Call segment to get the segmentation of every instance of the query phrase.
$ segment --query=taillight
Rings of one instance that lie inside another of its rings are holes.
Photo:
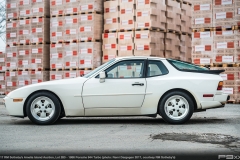
[[[223,86],[223,81],[220,81],[218,84],[217,90],[222,90]]]

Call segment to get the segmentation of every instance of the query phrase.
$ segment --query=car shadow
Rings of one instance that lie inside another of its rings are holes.
[[[119,117],[117,118],[101,118],[103,117],[95,118],[97,117],[91,118],[64,118],[57,121],[52,125],[65,125],[86,124],[90,125],[101,124],[112,124],[112,125],[116,124],[120,124],[139,125],[171,125],[164,121],[161,117],[157,118],[132,118]],[[216,123],[224,124],[228,122],[224,119],[210,118],[198,118],[196,119],[191,119],[183,125],[191,125],[196,124],[200,125],[213,124],[218,124]],[[23,119],[11,119],[13,120],[7,124],[22,125],[35,125],[27,118]]]

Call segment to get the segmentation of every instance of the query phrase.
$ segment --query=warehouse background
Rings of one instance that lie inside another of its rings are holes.
[[[240,33],[238,27],[240,24],[240,2],[232,0],[122,0],[11,0],[7,0],[6,5],[6,35],[6,49],[0,53],[0,94],[6,94],[15,89],[23,86],[50,80],[71,78],[83,75],[111,59],[124,56],[153,56],[177,59],[216,69],[226,69],[225,73],[221,74],[224,80],[224,92],[231,95],[231,101],[238,103],[240,100],[239,66],[240,60],[240,48],[239,43]]]

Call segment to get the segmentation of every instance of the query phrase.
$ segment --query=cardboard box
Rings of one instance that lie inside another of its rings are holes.
[[[65,16],[64,30],[63,39],[64,37],[64,42],[77,42],[78,40],[78,34],[79,20],[80,20],[78,15],[74,15],[70,16]]]
[[[102,37],[103,44],[117,44],[118,42],[118,33],[104,33],[103,32]],[[123,31],[122,33],[124,33]]]
[[[17,72],[17,71],[10,72],[8,71],[6,72],[5,73],[6,83],[5,87],[6,85],[6,94],[7,94],[12,91],[18,88]]]
[[[101,0],[80,0],[80,12],[95,12],[93,11],[101,12],[102,14],[103,10],[103,1]]]
[[[35,16],[38,17],[49,17],[50,15],[50,1],[48,0],[49,1],[43,0],[33,0],[32,3],[32,7],[31,5],[32,11],[32,16],[35,17]]]
[[[32,1],[30,0],[19,0],[18,9],[19,7],[19,17],[22,18],[27,18],[32,17],[33,13],[32,15],[32,8],[31,10],[32,6]]]
[[[119,18],[118,17],[114,17],[112,18],[108,18],[104,19],[104,32],[112,31],[116,31],[119,30],[119,24],[120,26],[119,22]]]
[[[104,4],[104,19],[115,18],[115,17],[119,17],[119,5],[118,0],[113,0],[115,1],[105,1]]]
[[[16,19],[20,16],[19,15],[18,0],[8,0],[6,6],[6,18],[9,19]]]
[[[165,36],[165,57],[168,58],[180,59],[180,39],[179,35],[171,33],[166,33]]]
[[[18,30],[18,21],[9,21],[11,22],[6,22],[6,45],[11,46],[18,44],[18,37],[19,39]]]
[[[65,1],[64,8],[64,14],[67,15],[77,14],[79,13],[81,9],[87,9],[88,11],[88,6],[83,6],[85,7],[80,6],[80,1],[78,0],[72,0],[74,1],[68,0],[70,1]]]
[[[79,32],[78,30],[79,38],[78,36],[79,41],[88,41],[101,40],[101,37],[103,29],[103,15],[97,14],[90,14],[86,15],[80,15],[79,22],[80,22],[79,27]]]
[[[53,69],[63,69],[64,67],[64,63],[63,59],[65,56],[65,52],[63,44],[51,44],[50,49],[50,68]]]
[[[118,32],[118,44],[130,44],[134,43],[134,39],[135,35],[133,34],[136,32],[133,31],[129,31],[131,32]]]
[[[31,84],[35,84],[48,81],[50,80],[50,72],[48,71],[29,71],[30,78],[31,82]]]
[[[6,55],[5,53],[6,60],[5,58],[6,65],[5,63],[1,63],[0,66],[1,71],[5,71],[6,69],[10,70],[11,69],[17,69],[18,59],[18,47],[16,46],[12,46],[14,47],[6,47]]]
[[[120,57],[133,56],[134,44],[135,43],[130,43],[126,44],[119,44],[118,47],[118,57]]]
[[[65,35],[64,31],[65,21],[65,17],[53,17],[49,20],[51,21],[50,24],[50,41],[53,43],[64,42],[64,33]]]
[[[50,45],[48,44],[40,44],[36,45],[32,45],[30,46],[31,52],[30,59],[31,57],[30,62],[30,67],[31,69],[40,70],[46,70],[50,69]]]
[[[31,19],[22,19],[24,20],[19,20],[18,35],[18,43],[21,44],[30,44],[32,39],[31,30],[32,32]]]
[[[101,43],[99,42],[89,42],[85,43],[79,43],[79,63],[78,67],[81,69],[86,68],[96,68],[100,66],[101,64],[101,57],[102,57],[101,53],[102,53],[101,47]]]
[[[64,71],[50,71],[50,81],[59,80],[64,78]]]
[[[34,42],[34,44],[43,43],[50,43],[50,19],[48,18],[33,18],[31,22],[32,22],[31,26],[31,30],[30,35],[32,35],[31,41],[32,45]]]
[[[63,0],[51,0],[50,8],[50,12],[51,16],[64,15],[65,14],[64,10],[65,8]]]

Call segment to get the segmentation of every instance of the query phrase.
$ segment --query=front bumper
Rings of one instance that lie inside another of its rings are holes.
[[[13,99],[7,96],[5,96],[4,101],[5,104],[4,104],[10,116],[24,117],[23,108],[25,100],[24,98],[22,102],[13,102]]]
[[[224,107],[224,105],[228,99],[229,97],[230,96],[226,94],[222,94],[220,95],[216,95],[214,96],[214,100],[212,101],[202,101],[201,103],[202,109],[206,109],[215,108]]]

